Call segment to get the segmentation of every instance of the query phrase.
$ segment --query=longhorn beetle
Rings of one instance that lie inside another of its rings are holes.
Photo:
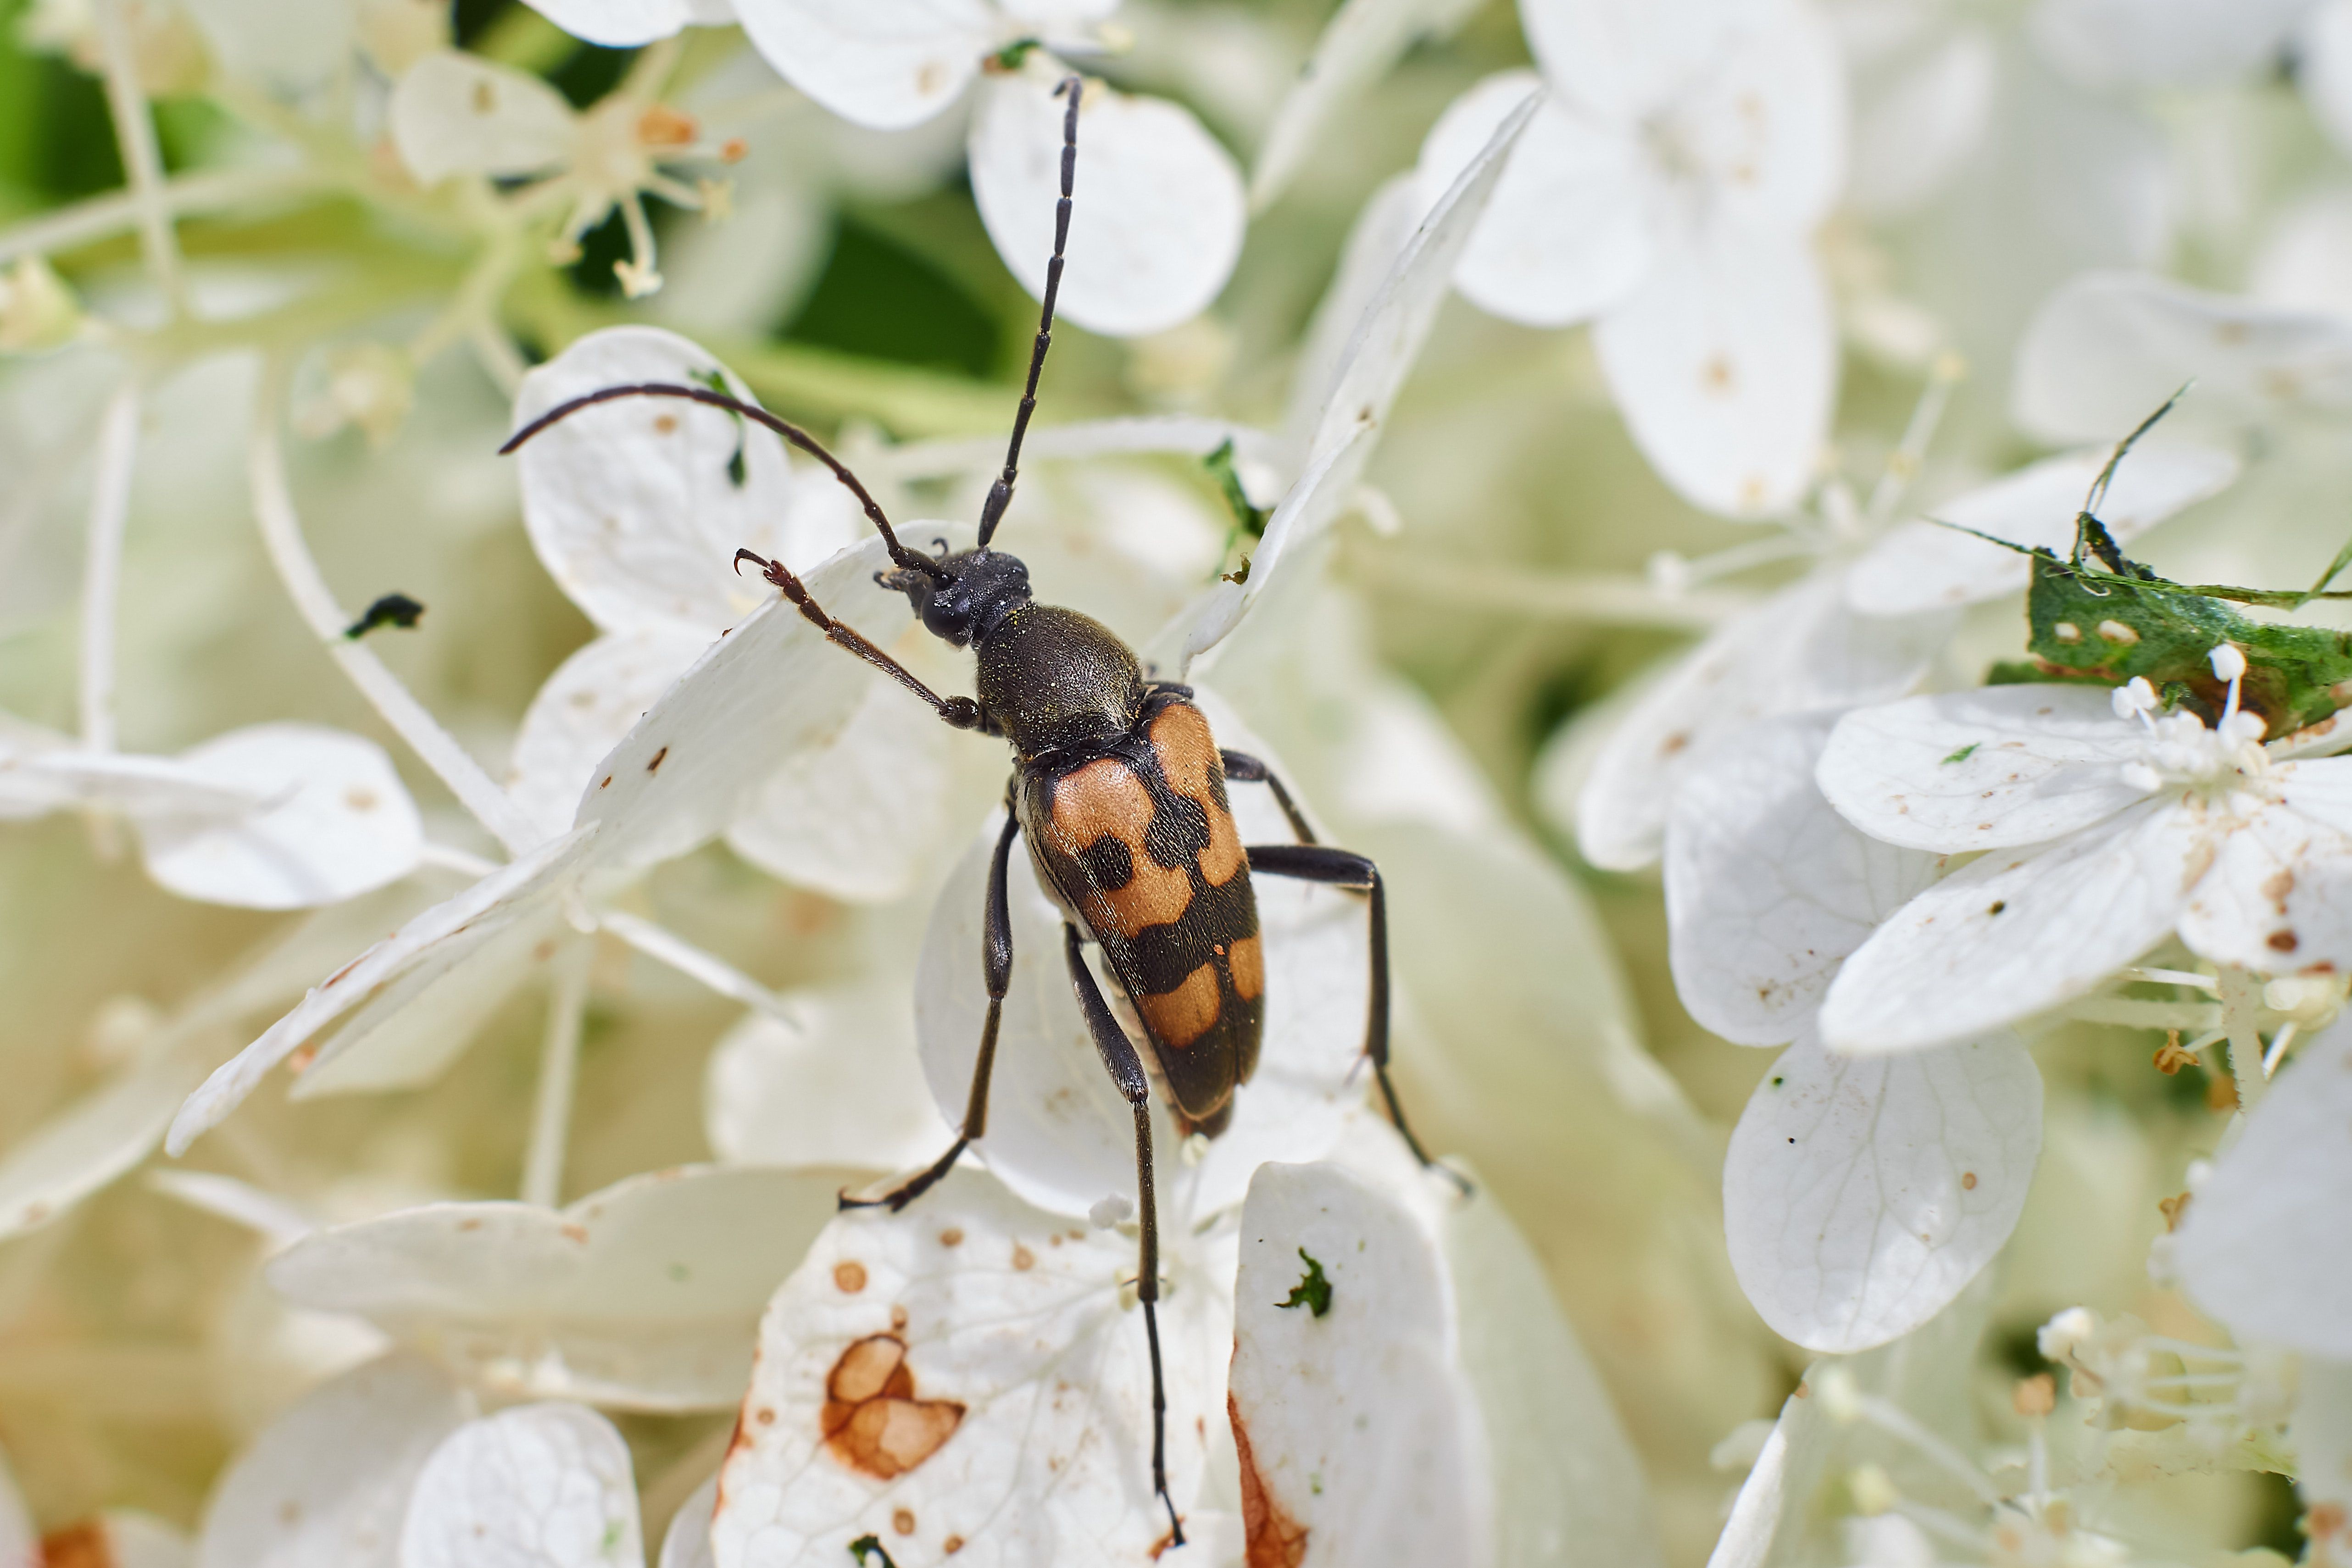
[[[1024,563],[989,546],[1013,497],[1021,449],[1048,348],[1072,208],[1081,82],[1073,75],[1055,89],[1066,98],[1055,230],[1039,323],[1003,468],[983,503],[976,549],[931,556],[901,543],[878,504],[845,464],[797,426],[711,388],[663,383],[611,386],[562,404],[520,430],[502,451],[586,406],[638,395],[688,399],[754,420],[826,466],[858,499],[896,566],[875,580],[905,596],[928,631],[977,655],[978,699],[940,696],[871,641],[825,612],[783,563],[739,550],[736,569],[748,560],[829,639],[897,680],[950,726],[1008,740],[1014,756],[1005,821],[990,858],[982,940],[988,1005],[961,1135],[936,1162],[877,1199],[841,1198],[844,1208],[882,1204],[898,1212],[938,1182],[985,1131],[991,1076],[1013,958],[1006,878],[1014,838],[1025,837],[1039,882],[1064,914],[1064,955],[1077,1001],[1108,1073],[1133,1109],[1141,1253],[1138,1280],[1153,1376],[1153,1486],[1170,1516],[1173,1545],[1184,1539],[1165,1480],[1165,1401],[1155,1306],[1159,1285],[1149,1073],[1081,954],[1086,942],[1098,942],[1140,1020],[1181,1131],[1214,1137],[1230,1123],[1236,1089],[1251,1077],[1260,1054],[1265,976],[1252,874],[1324,883],[1369,894],[1370,980],[1365,1048],[1392,1121],[1423,1165],[1430,1161],[1409,1130],[1389,1075],[1389,980],[1384,885],[1370,858],[1319,844],[1283,783],[1258,758],[1218,748],[1190,687],[1147,678],[1135,654],[1104,626],[1075,610],[1034,603]],[[1266,784],[1297,842],[1243,847],[1224,791],[1227,780]]]

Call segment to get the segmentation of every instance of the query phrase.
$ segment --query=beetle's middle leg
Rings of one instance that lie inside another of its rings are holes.
[[[1159,1290],[1158,1241],[1148,1076],[1131,1041],[1113,1015],[1083,956],[1080,929],[1066,922],[1066,953],[1075,992],[1106,1069],[1132,1109],[1136,1131],[1140,1253],[1137,1288],[1144,1316],[1152,1379],[1153,1428],[1152,1467],[1154,1488],[1166,1508],[1171,1525],[1171,1545],[1182,1545],[1186,1540],[1166,1483],[1165,1451],[1166,1402],[1156,1311]]]
[[[1390,1076],[1390,984],[1385,888],[1376,863],[1361,854],[1311,843],[1295,845],[1251,846],[1246,850],[1252,875],[1292,878],[1369,893],[1370,948],[1370,991],[1365,1053],[1372,1062],[1376,1078],[1392,1122],[1415,1157],[1426,1167],[1434,1164],[1412,1131]],[[1449,1170],[1446,1173],[1466,1189],[1467,1184]]]
[[[1319,841],[1282,781],[1263,760],[1248,753],[1229,750],[1221,751],[1221,762],[1227,779],[1232,782],[1259,782],[1267,784],[1299,844],[1312,846]]]
[[[1008,794],[1008,816],[991,858],[984,910],[982,941],[984,977],[989,1001],[966,1110],[958,1138],[944,1154],[930,1166],[877,1198],[854,1199],[845,1195],[839,1200],[843,1209],[886,1205],[896,1214],[943,1178],[971,1144],[984,1135],[991,1082],[1003,1000],[1008,993],[1013,959],[1012,930],[1007,889],[1009,854],[1019,831],[1019,817]]]

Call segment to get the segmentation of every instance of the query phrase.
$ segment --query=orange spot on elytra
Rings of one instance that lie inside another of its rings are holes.
[[[1237,872],[1244,858],[1237,830],[1223,796],[1221,759],[1205,717],[1190,704],[1175,703],[1163,710],[1152,723],[1149,737],[1170,788],[1192,799],[1202,809],[1208,823],[1210,842],[1197,856],[1203,878],[1211,886],[1222,886]]]
[[[1255,999],[1264,991],[1264,976],[1262,942],[1259,936],[1253,935],[1233,942],[1230,952],[1229,966],[1234,991],[1244,1001]]]
[[[875,1479],[887,1480],[911,1470],[929,1458],[954,1434],[966,1410],[961,1402],[918,1399],[914,1377],[906,1363],[907,1346],[895,1333],[872,1335],[848,1345],[829,1374],[820,1426],[827,1449],[846,1467]]]
[[[1255,1463],[1251,1442],[1236,1404],[1229,1392],[1228,1413],[1238,1452],[1241,1488],[1245,1533],[1245,1559],[1248,1568],[1299,1568],[1306,1555],[1308,1530],[1297,1522],[1268,1491]]]
[[[1202,963],[1191,972],[1173,991],[1137,997],[1135,1003],[1159,1044],[1179,1049],[1188,1047],[1216,1025],[1222,1004],[1213,963]]]

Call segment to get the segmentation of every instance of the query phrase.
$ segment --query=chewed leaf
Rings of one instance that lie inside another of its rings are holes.
[[[1238,258],[1247,216],[1240,171],[1228,153],[1186,108],[1162,99],[1121,93],[1097,81],[1084,89],[1078,131],[1079,153],[1059,313],[1082,327],[1114,336],[1134,336],[1169,329],[1196,315],[1216,299]],[[1023,71],[988,81],[981,91],[971,135],[971,179],[979,211],[1002,258],[1034,296],[1042,296],[1057,219],[1066,98],[1055,94],[1066,68],[1042,56]]]
[[[1241,1463],[1242,1494],[1251,1561],[1276,1563],[1314,1561],[1385,1565],[1482,1561],[1493,1526],[1482,1477],[1478,1414],[1452,1363],[1453,1339],[1442,1255],[1433,1237],[1403,1209],[1338,1166],[1266,1164],[1255,1174],[1243,1216],[1228,1408]],[[1321,1287],[1322,1312],[1288,1310],[1304,1259]]]
[[[185,897],[241,907],[286,910],[339,901],[387,884],[415,869],[422,851],[422,826],[415,805],[381,746],[359,737],[314,726],[279,723],[238,730],[197,746],[180,759],[192,773],[221,789],[246,793],[259,804],[237,816],[149,812],[133,817],[146,867],[160,884]]]
[[[2189,1206],[2176,1238],[2175,1260],[2183,1287],[2193,1300],[2243,1340],[2265,1342],[2341,1361],[2352,1359],[2352,1255],[2341,1243],[2341,1217],[2352,1209],[2352,1022],[2341,1021],[2297,1052],[2247,1118],[2242,1136],[2223,1153]]]
[[[2042,1088],[2032,1059],[2013,1036],[2000,1035],[1909,1056],[1860,1060],[1829,1055],[1810,1036],[1781,1055],[1758,1086],[1732,1138],[1724,1176],[1725,1223],[1733,1267],[1749,1300],[1775,1331],[1811,1350],[1845,1354],[1885,1342],[1927,1321],[1954,1298],[2005,1243],[2021,1212],[2040,1151]]]
[[[609,1420],[577,1404],[547,1403],[522,1405],[467,1424],[443,1441],[425,1462],[409,1502],[401,1535],[400,1568],[634,1568],[644,1561],[637,1502],[628,1448]]]
[[[568,596],[608,633],[660,629],[711,638],[774,595],[758,575],[735,571],[735,551],[744,547],[800,570],[815,563],[790,529],[796,487],[780,437],[734,414],[677,397],[646,396],[585,408],[534,436],[518,453],[526,528],[543,563]],[[572,398],[611,386],[653,383],[718,386],[739,399],[751,400],[750,389],[691,341],[657,328],[629,325],[590,333],[526,376],[514,400],[517,427]],[[820,474],[805,482],[834,487],[832,476]]]
[[[660,626],[601,637],[576,651],[543,683],[526,711],[513,746],[506,784],[515,799],[548,835],[560,834],[570,826],[595,766],[707,647],[711,638],[700,633]]]
[[[541,79],[468,54],[440,50],[420,58],[403,75],[393,94],[389,110],[391,135],[403,161],[422,184],[430,185],[458,173],[507,178],[552,170],[572,155],[578,137],[575,116],[562,96]]]
[[[738,0],[737,14],[752,45],[781,76],[824,107],[860,126],[893,130],[918,124],[942,111],[971,83],[995,34],[985,0]]]
[[[1982,602],[2025,587],[2030,576],[2028,558],[1959,530],[1988,533],[2028,548],[2069,551],[2074,540],[2076,517],[2094,481],[2109,461],[2113,447],[2102,445],[2047,458],[1930,509],[1931,518],[1904,522],[1884,535],[1847,573],[1847,602],[1865,615],[1899,616]],[[2127,540],[2234,482],[2242,466],[2231,454],[2207,447],[2138,447],[2116,469],[2097,514],[2117,542]]]
[[[1937,858],[1871,839],[1849,825],[1822,796],[1813,779],[1815,762],[1836,721],[1820,714],[1769,720],[1699,749],[1674,801],[1666,836],[1665,882],[1672,963],[1677,992],[1695,1019],[1728,1040],[1753,1045],[1782,1044],[1808,1025],[1841,960],[1867,938],[1878,921],[1935,879]]]
[[[274,1422],[232,1466],[212,1496],[197,1544],[196,1568],[308,1568],[328,1562],[353,1568],[394,1568],[408,1496],[430,1453],[467,1420],[467,1402],[447,1373],[409,1352],[395,1352],[366,1363],[320,1387]]]
[[[635,1176],[559,1211],[518,1203],[432,1204],[313,1233],[270,1261],[267,1274],[279,1293],[305,1308],[359,1314],[509,1394],[566,1395],[631,1409],[679,1410],[722,1407],[738,1396],[748,1368],[759,1308],[833,1214],[840,1173],[701,1169]]]
[[[1143,1568],[1168,1528],[1151,1496],[1150,1375],[1142,1315],[1128,1288],[1138,1261],[1133,1239],[1030,1209],[985,1175],[955,1173],[899,1216],[880,1209],[852,1210],[833,1222],[774,1299],[761,1327],[760,1357],[725,1466],[712,1537],[719,1568],[772,1568],[848,1560],[849,1542],[876,1533],[901,1563],[968,1563],[1000,1568],[1051,1562],[1078,1540],[1089,1563]],[[1181,1512],[1200,1487],[1216,1377],[1230,1343],[1230,1252],[1163,1228],[1160,1336],[1167,1383],[1168,1485]]]

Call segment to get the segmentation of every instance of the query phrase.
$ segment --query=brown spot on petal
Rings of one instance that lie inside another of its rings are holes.
[[[2175,1196],[2159,1199],[2157,1205],[2164,1217],[2168,1233],[2175,1231],[2191,1201],[2191,1194],[2184,1192]]]
[[[915,1468],[936,1452],[955,1432],[966,1410],[961,1402],[918,1399],[914,1377],[905,1363],[906,1343],[895,1334],[886,1332],[858,1341],[846,1347],[829,1375],[820,1426],[827,1449],[846,1467],[875,1479],[887,1480]]]
[[[943,1247],[951,1248],[960,1245],[964,1238],[964,1234],[960,1228],[951,1226],[940,1231],[939,1237],[940,1244]]]
[[[903,1331],[907,1326],[909,1320],[907,1309],[902,1305],[892,1305],[890,1316],[893,1330]]]
[[[373,810],[379,803],[378,798],[373,792],[362,787],[355,786],[346,791],[343,801],[352,811],[363,813]]]
[[[2266,945],[2273,950],[2281,952],[2293,952],[2299,944],[2299,939],[2292,931],[2282,931],[2273,932],[2266,940]]]
[[[646,770],[648,773],[656,773],[667,757],[668,749],[666,745],[656,752],[647,763]]]
[[[480,1229],[483,1223],[479,1218],[467,1218],[458,1221],[457,1229],[462,1233],[469,1233]]]
[[[755,1414],[754,1418],[759,1425],[772,1425],[775,1419],[775,1412],[772,1407],[762,1406]]]
[[[1035,1261],[1034,1253],[1024,1245],[1016,1244],[1012,1256],[1012,1266],[1015,1270],[1025,1271],[1033,1268]]]
[[[1960,1184],[1963,1189],[1972,1191],[1979,1185],[1979,1179],[1974,1172],[1965,1172],[1961,1177]]]
[[[70,1525],[43,1537],[36,1561],[43,1568],[114,1568],[115,1561],[109,1534],[102,1521],[92,1519]]]
[[[1661,742],[1659,750],[1661,755],[1673,755],[1686,748],[1690,740],[1688,733],[1684,731],[1675,731],[1666,736]]]
[[[917,1526],[916,1517],[910,1509],[900,1508],[893,1511],[892,1523],[894,1531],[900,1535],[913,1535]]]
[[[861,1263],[852,1260],[837,1264],[833,1271],[835,1286],[845,1293],[856,1293],[863,1290],[867,1283],[867,1271]]]
[[[1255,1465],[1251,1442],[1236,1403],[1228,1393],[1228,1413],[1238,1453],[1245,1535],[1245,1559],[1248,1568],[1299,1568],[1305,1558],[1309,1531],[1297,1522],[1268,1491]]]
[[[2294,875],[2292,868],[2283,868],[2262,883],[2260,890],[2263,897],[2284,905],[2294,886]]]
[[[1718,395],[1727,394],[1732,389],[1736,379],[1733,367],[1727,357],[1719,354],[1711,358],[1702,369],[1702,384],[1706,391]]]
[[[497,95],[494,85],[488,79],[478,79],[474,86],[471,97],[472,109],[478,114],[487,116],[494,112],[497,107]]]
[[[674,416],[665,413],[656,416],[652,423],[657,434],[667,435],[675,432],[677,427],[677,420]]]
[[[589,1232],[584,1226],[575,1224],[564,1224],[560,1228],[561,1234],[566,1238],[577,1244],[585,1245],[590,1239]]]
[[[942,1542],[942,1552],[950,1556],[960,1552],[965,1542],[961,1535],[950,1534]]]
[[[2055,1409],[2055,1379],[2051,1373],[2043,1373],[2021,1380],[2015,1385],[2012,1397],[2013,1408],[2019,1415],[2029,1417],[2047,1416]]]

